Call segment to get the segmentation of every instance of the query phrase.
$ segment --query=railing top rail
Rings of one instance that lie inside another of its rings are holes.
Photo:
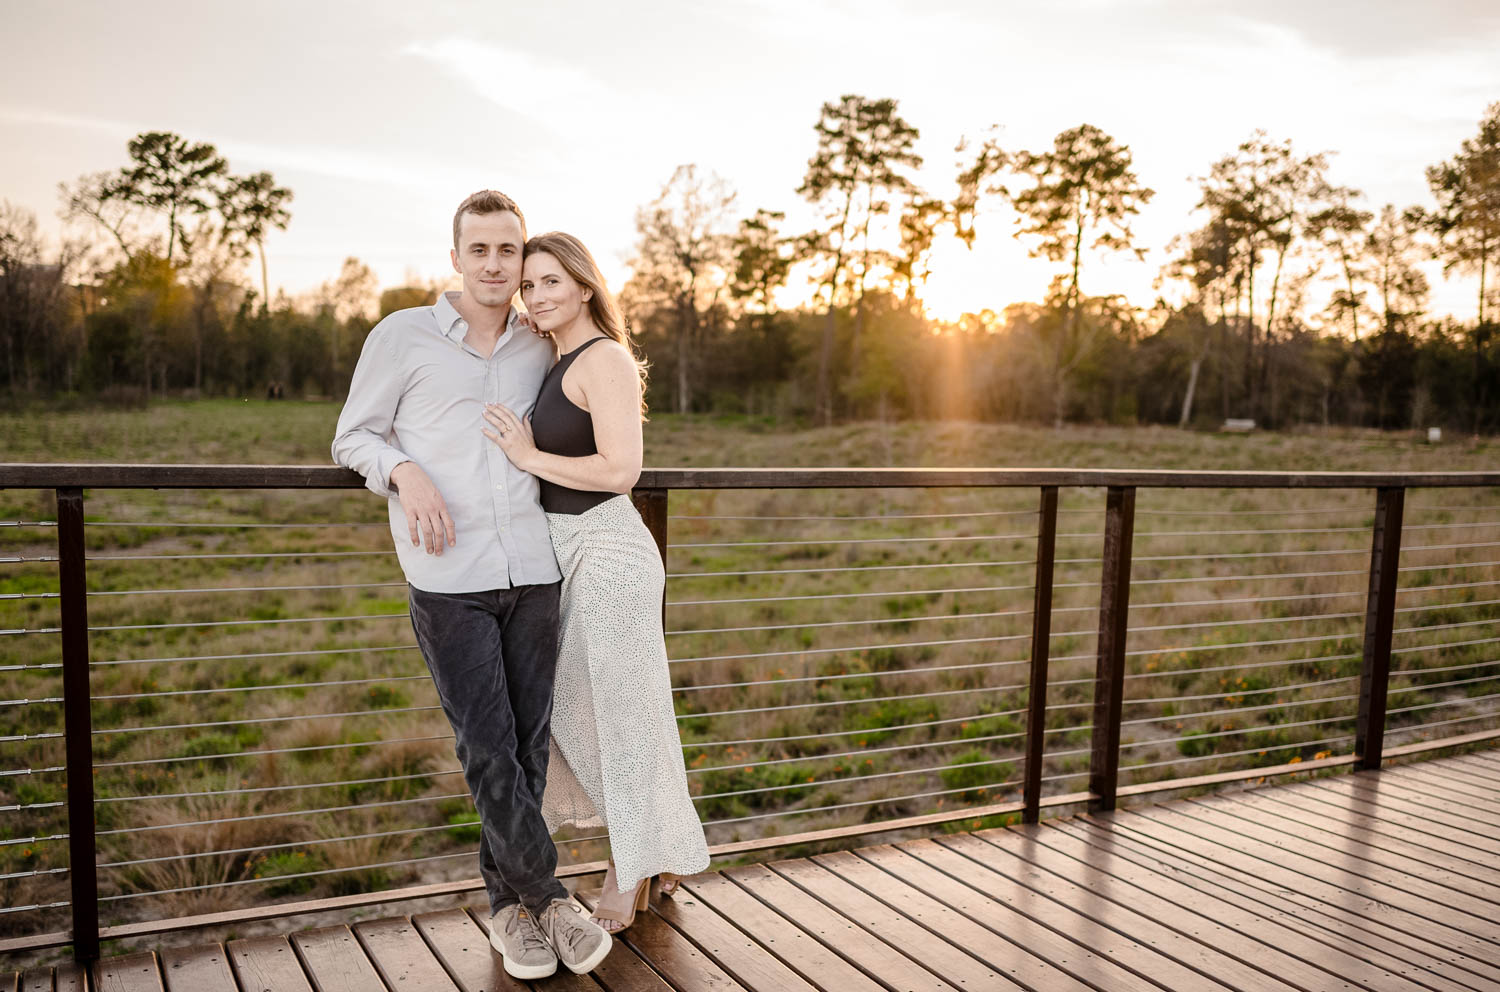
[[[1302,472],[1065,468],[710,468],[644,469],[637,488],[712,489],[981,487],[1035,488],[1042,486],[1074,487],[1343,489],[1500,486],[1500,471],[1428,472]],[[53,463],[0,463],[0,489],[77,487],[98,489],[173,488],[313,489],[362,488],[365,480],[351,470],[330,466]]]

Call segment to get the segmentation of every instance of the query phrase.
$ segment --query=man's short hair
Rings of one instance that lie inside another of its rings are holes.
[[[524,215],[513,199],[503,193],[493,190],[482,190],[467,197],[459,206],[453,218],[453,238],[455,251],[459,248],[460,230],[462,217],[466,212],[481,215],[507,211],[512,212],[521,223],[523,243],[526,238],[526,231]]]

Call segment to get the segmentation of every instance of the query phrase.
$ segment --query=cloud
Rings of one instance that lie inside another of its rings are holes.
[[[600,123],[627,117],[628,106],[617,90],[576,67],[479,40],[453,37],[429,42],[413,42],[402,49],[402,53],[427,60],[446,73],[470,86],[478,95],[507,110],[562,134],[586,125],[592,129]]]

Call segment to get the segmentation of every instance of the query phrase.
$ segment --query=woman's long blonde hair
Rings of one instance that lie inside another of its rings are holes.
[[[622,344],[634,359],[640,379],[642,396],[641,411],[644,420],[647,409],[645,395],[648,378],[648,364],[633,345],[628,326],[616,302],[605,286],[604,279],[591,253],[577,238],[567,233],[554,231],[538,235],[528,240],[524,247],[524,255],[540,252],[552,255],[574,280],[591,291],[591,296],[587,304],[592,321],[608,337]]]

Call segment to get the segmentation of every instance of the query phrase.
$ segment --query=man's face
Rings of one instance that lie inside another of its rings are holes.
[[[500,211],[481,215],[466,212],[461,219],[459,245],[452,252],[453,267],[462,277],[464,295],[474,302],[486,307],[502,307],[508,304],[518,288],[522,267],[523,232],[519,218],[510,211]]]

